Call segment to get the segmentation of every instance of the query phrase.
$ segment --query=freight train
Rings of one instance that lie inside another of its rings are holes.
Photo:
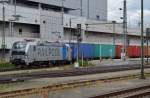
[[[11,50],[11,62],[17,65],[22,64],[26,65],[41,64],[47,64],[51,63],[54,64],[59,62],[60,63],[71,62],[76,60],[78,52],[77,45],[77,43],[60,43],[42,42],[29,42],[23,41],[21,42],[15,42]],[[88,60],[92,60],[102,58],[121,58],[121,54],[122,46],[120,45],[99,44],[98,44],[80,43],[79,46],[79,57]],[[131,58],[136,58],[140,57],[140,55],[141,51],[140,46],[128,46],[127,49],[127,56]],[[144,47],[144,55],[146,56],[150,56],[150,48],[149,46],[148,51],[146,47]]]

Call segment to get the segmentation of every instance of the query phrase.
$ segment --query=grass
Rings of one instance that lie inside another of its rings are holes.
[[[0,61],[0,68],[2,69],[6,69],[9,68],[7,69],[15,68],[15,65],[8,62]]]
[[[5,90],[9,89],[9,85],[7,84],[1,84],[0,87],[0,92],[4,92]]]
[[[84,61],[80,60],[79,59],[79,63],[80,67],[88,67],[95,66],[95,65],[87,61],[83,60]]]

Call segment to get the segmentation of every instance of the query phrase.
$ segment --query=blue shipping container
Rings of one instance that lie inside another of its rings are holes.
[[[63,46],[63,51],[62,52],[63,56],[63,60],[66,60],[67,58],[67,50],[66,46]]]
[[[80,43],[79,48],[79,57],[82,58],[82,55],[84,59],[90,58],[89,59],[91,58],[92,60],[94,57],[94,52],[95,48],[94,44]],[[73,59],[76,59],[77,57],[77,43],[73,43],[75,44],[71,44],[72,50],[72,55]]]
[[[81,43],[80,46],[80,51],[79,49],[80,53],[80,57],[84,56],[82,57],[86,58],[92,58],[93,60],[94,56],[94,47],[95,49],[94,44]]]

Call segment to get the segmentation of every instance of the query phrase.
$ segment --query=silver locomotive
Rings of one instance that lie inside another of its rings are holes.
[[[14,43],[12,48],[11,51],[11,60],[10,60],[13,64],[20,65],[28,65],[49,64],[49,63],[54,64],[60,62],[58,63],[70,62],[72,59],[71,53],[71,49],[69,45],[68,44],[60,43],[43,42],[34,42],[36,41],[31,42],[23,41],[19,41]]]

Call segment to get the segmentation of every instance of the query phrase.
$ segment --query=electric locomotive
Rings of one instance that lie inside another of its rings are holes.
[[[68,44],[60,43],[44,42],[37,42],[35,41],[31,42],[23,41],[19,41],[14,43],[12,48],[11,51],[11,58],[10,62],[14,63],[12,64],[21,65],[39,65],[43,64],[47,65],[51,63],[51,64],[55,64],[59,62],[59,63],[70,62],[71,62],[72,58],[71,54],[72,51],[69,45]]]

